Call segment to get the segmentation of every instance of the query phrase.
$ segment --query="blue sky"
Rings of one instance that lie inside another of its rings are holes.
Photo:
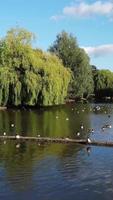
[[[84,0],[86,1],[78,0],[18,0],[4,0],[0,2],[0,37],[3,37],[10,28],[18,25],[27,29],[35,33],[37,37],[36,46],[45,50],[51,45],[56,38],[57,34],[64,30],[76,36],[79,46],[83,47],[89,55],[91,59],[91,64],[95,65],[100,69],[105,68],[109,69],[113,71],[113,1],[107,0],[98,1],[90,0]]]

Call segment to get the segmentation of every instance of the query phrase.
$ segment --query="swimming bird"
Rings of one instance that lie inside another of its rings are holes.
[[[40,135],[37,135],[37,137],[40,137]]]
[[[66,121],[69,121],[69,118],[66,118]]]
[[[102,128],[102,130],[106,128],[112,128],[112,126],[108,124],[105,124]]]
[[[91,147],[87,147],[86,150],[88,154],[89,155],[90,155],[91,149]]]
[[[18,144],[17,143],[16,148],[20,148],[20,144]]]
[[[84,129],[84,127],[82,123],[80,127],[82,129]]]
[[[11,124],[11,127],[14,127],[14,124]]]
[[[80,136],[80,132],[77,132],[76,135],[79,136]]]
[[[92,127],[91,132],[94,133],[94,129]]]
[[[6,136],[6,132],[4,132],[3,135]]]

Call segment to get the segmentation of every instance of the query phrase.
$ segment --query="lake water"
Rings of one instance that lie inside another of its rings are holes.
[[[41,144],[34,142],[27,142],[21,143],[14,141],[8,141],[2,140],[0,143],[0,199],[5,200],[22,200],[26,199],[31,200],[70,200],[92,200],[96,199],[103,200],[113,200],[113,148],[109,147],[90,147],[83,145],[61,144]],[[56,137],[85,138],[89,137],[96,140],[113,141],[113,128],[107,128],[103,131],[101,128],[106,124],[113,126],[113,104],[76,104],[74,105],[69,105],[37,110],[1,110],[0,113],[0,135],[3,135],[4,131],[8,135],[12,135],[19,134],[25,136],[35,136],[40,134],[42,136]],[[100,110],[95,110],[95,106],[100,105]],[[88,130],[94,129],[94,133]],[[80,129],[81,125],[83,125],[83,129]],[[80,136],[76,136],[79,131]],[[10,126],[14,123],[14,127]]]

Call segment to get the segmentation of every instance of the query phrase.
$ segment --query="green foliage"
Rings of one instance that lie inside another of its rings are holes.
[[[87,54],[86,54],[84,50],[79,48],[78,54],[77,55],[76,64],[76,68],[74,70],[74,74],[75,82],[74,80],[75,85],[74,90],[75,88],[75,94],[77,94],[77,96],[81,96],[81,97],[85,96],[85,97],[92,93],[93,91],[94,84],[93,79],[92,72],[89,62],[89,58]]]
[[[96,97],[101,98],[101,97],[105,97],[110,96],[108,97],[113,97],[113,72],[112,72],[109,70],[96,70],[95,75],[94,73],[95,93]]]
[[[49,51],[55,53],[62,61],[65,67],[69,67],[72,70],[73,74],[73,81],[70,87],[71,92],[73,92],[75,97],[81,97],[85,95],[86,96],[91,93],[93,92],[93,84],[92,71],[91,67],[89,63],[89,58],[88,56],[83,49],[79,48],[78,44],[77,43],[76,38],[63,31],[59,34],[57,36],[56,40],[53,44],[49,49]]]
[[[5,38],[0,41],[0,105],[32,105],[30,106],[37,105],[51,105],[60,104],[64,103],[64,100],[67,94],[67,89],[71,78],[71,74],[69,70],[64,68],[60,60],[56,56],[46,53],[45,53],[40,50],[36,49],[34,50],[31,45],[33,40],[34,36],[33,34],[23,29],[11,29],[7,34]]]

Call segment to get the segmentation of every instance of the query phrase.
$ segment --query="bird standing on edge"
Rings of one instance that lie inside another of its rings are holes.
[[[91,140],[91,139],[88,138],[87,141],[90,145],[92,141]]]

